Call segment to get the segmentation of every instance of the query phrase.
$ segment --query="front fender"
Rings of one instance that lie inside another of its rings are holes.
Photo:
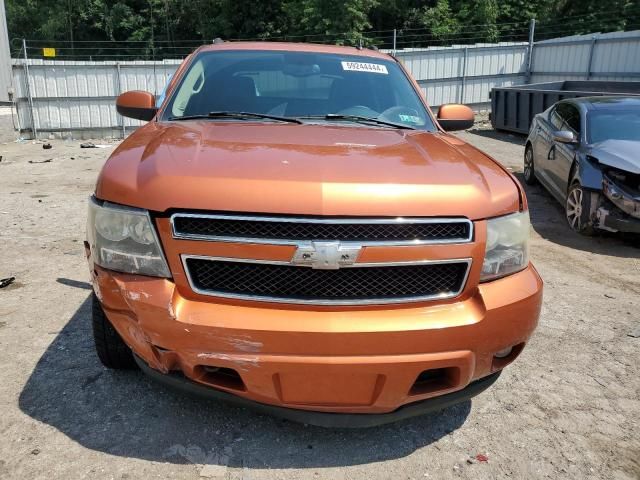
[[[577,155],[575,162],[576,162],[574,169],[575,173],[573,178],[578,179],[583,187],[594,190],[601,191],[602,187],[603,175],[600,166],[594,158],[581,153]]]

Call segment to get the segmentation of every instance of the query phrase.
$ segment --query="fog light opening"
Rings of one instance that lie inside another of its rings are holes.
[[[200,365],[195,367],[194,371],[195,377],[198,381],[208,384],[212,386],[241,391],[246,391],[246,388],[242,379],[238,372],[230,368],[204,365]]]
[[[495,352],[494,357],[501,359],[509,356],[513,350],[513,347],[509,347],[502,350]]]
[[[509,364],[516,359],[523,349],[525,344],[521,343],[516,345],[500,350],[494,353],[492,361],[492,371],[494,372],[503,368]]]
[[[434,393],[443,390],[454,388],[460,383],[460,370],[456,367],[450,367],[448,368],[441,368],[425,370],[419,374],[410,390],[409,395],[421,395]]]

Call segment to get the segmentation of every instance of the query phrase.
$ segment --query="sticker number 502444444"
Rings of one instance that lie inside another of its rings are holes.
[[[389,74],[385,65],[369,63],[342,61],[341,63],[343,70],[348,71],[357,71],[374,73],[385,74]]]

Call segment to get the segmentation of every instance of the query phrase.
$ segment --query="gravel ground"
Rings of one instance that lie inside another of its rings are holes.
[[[0,290],[0,467],[0,478],[101,478],[358,479],[490,479],[495,478],[640,479],[640,378],[638,364],[640,316],[640,251],[635,240],[608,235],[592,239],[577,237],[565,225],[561,207],[538,187],[528,189],[532,221],[532,259],[546,282],[545,300],[539,329],[524,353],[490,390],[473,400],[440,413],[370,430],[334,431],[290,423],[226,405],[196,399],[156,385],[137,372],[113,372],[102,368],[94,354],[90,331],[88,274],[82,252],[86,204],[98,171],[112,149],[81,150],[78,142],[52,141],[53,149],[44,151],[41,144],[15,143],[9,116],[0,114],[0,143],[0,172],[0,277],[16,276],[15,284]],[[478,129],[460,135],[520,173],[524,138]]]

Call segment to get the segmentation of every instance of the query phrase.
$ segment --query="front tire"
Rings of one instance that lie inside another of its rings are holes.
[[[568,192],[565,204],[565,211],[567,220],[570,228],[574,231],[582,235],[589,236],[594,236],[596,232],[591,220],[591,209],[590,200],[591,196],[590,192],[585,190],[579,182],[574,182]]]
[[[96,352],[99,359],[104,366],[111,369],[133,369],[137,368],[131,349],[127,346],[106,316],[96,295],[92,293],[92,322],[93,334]]]
[[[525,147],[524,162],[524,172],[523,174],[525,183],[528,185],[534,185],[538,182],[535,176],[533,149],[530,144]]]

